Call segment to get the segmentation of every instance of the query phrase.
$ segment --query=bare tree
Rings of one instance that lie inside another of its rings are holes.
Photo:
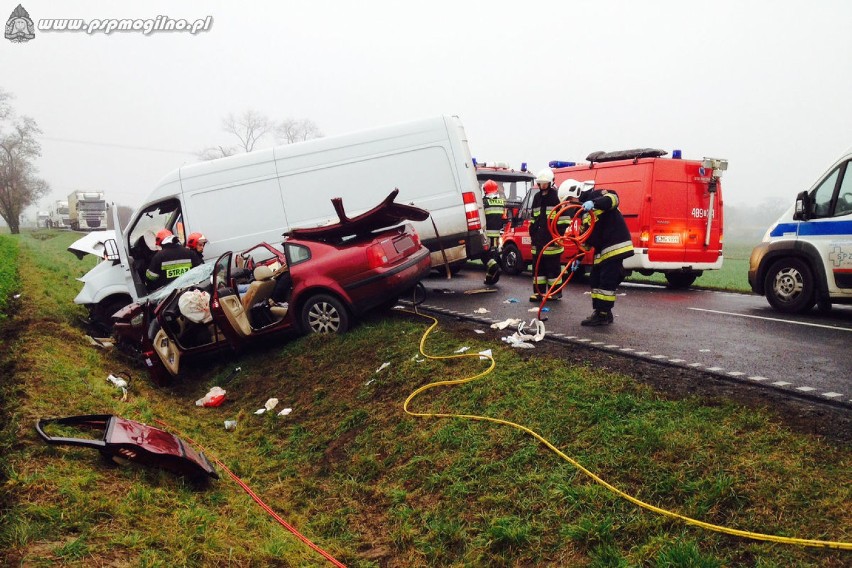
[[[322,137],[323,135],[316,123],[309,119],[300,119],[288,118],[277,124],[275,128],[275,135],[277,143],[290,144],[316,138]]]
[[[230,147],[220,145],[208,147],[199,152],[198,156],[200,160],[207,161],[233,155],[237,153],[236,147]]]
[[[199,152],[198,157],[203,160],[210,160],[233,155],[240,152],[250,152],[254,150],[258,141],[273,130],[274,124],[267,116],[262,113],[249,109],[238,115],[230,113],[222,119],[222,130],[238,139],[238,144],[234,146],[227,146],[221,145],[208,147]]]
[[[9,226],[11,233],[17,235],[20,231],[20,221],[23,210],[48,192],[49,186],[47,182],[37,176],[38,171],[33,161],[41,155],[41,147],[36,137],[42,133],[36,122],[31,117],[17,117],[9,102],[11,95],[0,87],[0,214]]]

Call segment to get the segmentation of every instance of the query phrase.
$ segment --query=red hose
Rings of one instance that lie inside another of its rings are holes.
[[[559,276],[561,283],[558,287],[554,285],[550,287],[542,298],[537,315],[537,319],[541,320],[541,312],[547,301],[551,296],[562,291],[574,275],[571,271],[566,279],[565,274],[575,261],[583,257],[587,251],[582,245],[590,236],[596,222],[596,216],[594,212],[588,212],[589,218],[589,226],[583,231],[583,214],[578,214],[582,208],[580,204],[563,201],[553,209],[547,224],[548,230],[553,239],[542,248],[542,253],[538,254],[533,273],[534,282],[537,281],[539,266],[543,252],[546,248],[555,243],[561,244],[563,248],[567,244],[574,245],[579,251],[565,264]],[[571,224],[564,234],[559,233],[558,224],[559,218],[571,209],[577,209],[571,215],[572,219]]]
[[[206,454],[210,459],[230,476],[254,501],[280,524],[300,540],[334,565],[340,568],[344,568],[346,566],[315,544],[282,518],[258,496],[251,489],[251,488],[218,459],[213,456],[202,446],[187,436],[180,434],[180,437],[188,441]],[[171,431],[176,431],[173,427],[158,419],[153,420]]]

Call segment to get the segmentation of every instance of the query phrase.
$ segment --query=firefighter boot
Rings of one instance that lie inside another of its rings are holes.
[[[596,311],[593,314],[581,322],[581,326],[604,326],[613,323],[614,319],[611,312]]]
[[[497,283],[501,275],[501,271],[498,263],[491,261],[486,271],[486,275],[484,281],[485,285],[493,285]]]

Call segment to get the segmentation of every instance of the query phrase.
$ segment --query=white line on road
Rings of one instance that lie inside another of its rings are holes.
[[[852,332],[852,328],[848,328],[804,322],[793,321],[779,318],[774,318],[737,313],[706,309],[690,307],[689,310],[699,311],[741,317],[780,322],[792,324],[836,330]]]

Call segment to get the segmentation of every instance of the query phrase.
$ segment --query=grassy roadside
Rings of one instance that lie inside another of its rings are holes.
[[[543,566],[844,566],[851,553],[756,542],[701,530],[646,512],[610,494],[518,430],[458,419],[422,419],[404,415],[401,402],[417,387],[435,380],[467,377],[485,369],[478,360],[416,361],[417,346],[428,321],[401,314],[372,318],[344,337],[284,341],[242,355],[238,361],[225,357],[199,363],[193,374],[169,389],[153,389],[141,370],[133,368],[129,401],[123,402],[104,377],[128,365],[117,355],[89,348],[74,320],[82,312],[71,303],[86,265],[64,251],[72,235],[49,232],[11,237],[20,248],[21,307],[3,333],[3,351],[14,372],[0,387],[12,402],[3,425],[0,563],[27,566],[70,565],[196,566],[231,565],[320,566],[321,559],[272,522],[231,482],[223,479],[202,491],[171,475],[151,469],[106,467],[93,450],[45,446],[31,428],[36,417],[105,412],[150,423],[157,417],[206,446],[248,482],[280,515],[349,566],[520,565]],[[852,541],[850,449],[788,431],[769,410],[744,409],[730,401],[664,400],[632,379],[504,348],[492,334],[478,335],[439,328],[427,341],[429,354],[449,354],[463,346],[494,350],[498,368],[490,375],[466,385],[429,391],[413,401],[413,409],[494,415],[527,425],[611,483],[648,502],[713,523],[778,535]],[[192,402],[227,377],[236,364],[243,370],[226,385],[230,400],[218,409],[200,409]],[[252,413],[273,395],[294,412],[286,419]],[[221,428],[225,418],[239,421],[235,433]]]

